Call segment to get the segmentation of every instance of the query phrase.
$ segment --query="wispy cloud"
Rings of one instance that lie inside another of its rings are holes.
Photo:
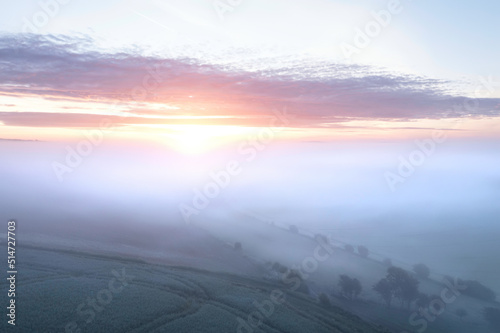
[[[258,126],[264,123],[271,110],[285,107],[296,116],[296,126],[313,127],[330,127],[350,119],[406,120],[427,118],[432,119],[467,116],[497,116],[500,112],[500,99],[488,98],[477,99],[474,111],[455,107],[466,99],[450,93],[453,83],[416,76],[390,73],[365,66],[340,64],[330,62],[283,59],[257,59],[254,64],[208,64],[196,59],[177,57],[166,58],[146,56],[133,52],[110,53],[96,50],[91,39],[84,36],[76,37],[53,35],[11,34],[0,36],[0,94],[37,95],[46,98],[106,101],[120,100],[128,104],[132,117],[118,117],[121,123],[175,123],[173,119],[144,118],[149,115],[164,116],[178,115],[201,116],[227,116],[217,123]],[[83,114],[40,113],[36,114],[27,111],[15,114],[0,112],[0,122],[23,126],[45,126],[50,122],[59,126],[86,126],[94,123],[96,117]],[[153,103],[171,106],[160,110],[148,107]],[[137,88],[151,87],[137,99]]]

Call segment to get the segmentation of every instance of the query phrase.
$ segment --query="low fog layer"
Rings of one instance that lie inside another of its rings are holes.
[[[436,277],[445,274],[483,282],[500,293],[500,269],[497,264],[497,255],[500,251],[499,236],[500,160],[498,143],[490,141],[449,141],[437,146],[416,165],[412,164],[413,171],[401,174],[401,162],[421,150],[414,141],[399,142],[275,143],[251,154],[243,154],[232,146],[210,153],[195,155],[184,155],[159,145],[129,145],[118,142],[106,142],[81,159],[81,164],[62,174],[54,171],[55,165],[66,164],[67,146],[76,147],[75,143],[30,142],[0,140],[0,182],[3,186],[0,196],[0,219],[5,221],[14,218],[18,220],[18,237],[41,234],[102,242],[110,246],[123,244],[155,250],[163,240],[168,243],[168,227],[183,227],[187,223],[179,207],[193,207],[197,213],[189,216],[191,223],[231,243],[239,240],[248,251],[286,263],[294,261],[294,243],[272,242],[272,237],[266,238],[271,221],[276,226],[296,225],[304,233],[321,233],[341,242],[366,246],[376,256],[389,258],[403,267],[424,261]],[[215,174],[226,173],[229,161],[237,161],[237,174],[230,176],[228,184],[210,199],[206,208],[196,209],[193,204],[197,191],[202,192]],[[245,224],[256,230],[263,226],[260,238],[248,233]]]

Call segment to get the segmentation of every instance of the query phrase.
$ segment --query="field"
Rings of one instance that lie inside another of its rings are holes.
[[[231,332],[385,332],[337,307],[323,308],[311,297],[288,290],[283,284],[256,278],[244,277],[228,273],[218,273],[197,269],[153,264],[131,259],[66,250],[27,246],[18,246],[17,314],[15,331],[24,332]],[[8,285],[2,280],[1,293],[6,293]],[[4,320],[2,327],[8,324]]]
[[[417,332],[423,325],[410,322],[411,313],[417,311],[414,304],[410,310],[401,308],[397,303],[389,310],[371,287],[377,280],[384,276],[387,268],[377,256],[365,258],[345,251],[341,244],[331,243],[334,252],[303,278],[309,293],[298,292],[272,268],[277,261],[288,267],[298,267],[314,254],[319,242],[311,235],[290,232],[286,228],[265,224],[235,223],[234,229],[227,233],[227,229],[217,227],[215,223],[206,229],[202,227],[165,227],[160,231],[136,234],[137,239],[149,239],[148,244],[131,242],[119,233],[114,233],[114,243],[108,244],[98,239],[73,239],[32,234],[23,236],[17,249],[16,328],[8,327],[13,331],[26,332],[333,332]],[[426,322],[425,333],[457,332],[491,332],[481,315],[485,306],[497,307],[498,303],[487,303],[461,294],[442,314]],[[363,287],[358,299],[348,300],[340,295],[337,282],[340,274],[347,274],[359,278]],[[434,278],[420,281],[421,290],[428,294],[440,295],[444,288],[440,280]],[[321,305],[318,301],[320,293],[328,295],[332,306]],[[461,321],[454,313],[459,308],[465,308],[469,314]],[[3,296],[7,294],[7,282],[3,278],[0,285]],[[243,248],[235,250],[233,244],[240,240]],[[0,241],[5,249],[5,235],[0,235]],[[7,270],[3,262],[1,270]]]
[[[399,304],[394,304],[391,309],[387,309],[380,296],[371,287],[386,274],[388,266],[383,263],[384,256],[371,253],[367,258],[345,251],[343,242],[333,239],[331,243],[334,251],[328,259],[313,266],[307,276],[307,281],[311,296],[316,297],[321,293],[328,294],[332,303],[376,325],[382,325],[396,332],[417,332],[425,324],[416,324],[416,320],[422,321],[425,317],[421,315],[411,323],[410,316],[419,309],[414,303],[410,309],[401,309]],[[257,260],[266,260],[283,264],[289,267],[301,267],[304,273],[307,259],[313,256],[318,243],[313,234],[301,231],[297,234],[290,232],[285,225],[272,224],[255,218],[234,214],[232,228],[215,228],[217,221],[200,222],[200,226],[212,231],[220,239],[228,243],[237,239],[243,243],[244,253]],[[452,332],[456,333],[481,332],[492,332],[484,320],[482,312],[485,307],[499,307],[498,302],[488,302],[461,294],[447,305],[443,312],[426,320],[424,332],[433,333]],[[339,296],[338,280],[341,273],[360,279],[363,289],[358,300],[349,301]],[[430,279],[419,279],[419,290],[428,295],[441,295],[446,288],[442,281],[446,271],[432,272]],[[412,271],[412,263],[395,260],[396,265]],[[461,320],[455,313],[460,307],[468,312],[466,319]]]

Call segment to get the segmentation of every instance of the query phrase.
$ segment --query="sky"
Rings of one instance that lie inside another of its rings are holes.
[[[1,138],[33,140],[73,140],[81,137],[82,130],[99,129],[103,119],[113,124],[115,134],[119,139],[142,138],[165,141],[182,150],[239,139],[247,133],[269,125],[276,112],[286,113],[289,121],[279,135],[284,140],[402,139],[427,136],[431,129],[442,129],[457,137],[497,137],[499,132],[500,92],[500,45],[496,43],[500,24],[495,16],[500,6],[496,1],[465,2],[443,1],[339,1],[328,0],[300,1],[222,1],[110,1],[88,2],[47,0],[9,3],[0,15],[0,110]]]

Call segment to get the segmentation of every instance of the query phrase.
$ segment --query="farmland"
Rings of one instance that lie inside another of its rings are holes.
[[[285,289],[280,283],[226,273],[220,273],[185,267],[159,265],[122,257],[93,254],[76,251],[24,246],[19,248],[20,259],[17,303],[19,307],[16,329],[21,332],[236,332],[384,332],[337,307],[323,308],[311,297]],[[2,281],[2,294],[6,288],[6,283]]]

